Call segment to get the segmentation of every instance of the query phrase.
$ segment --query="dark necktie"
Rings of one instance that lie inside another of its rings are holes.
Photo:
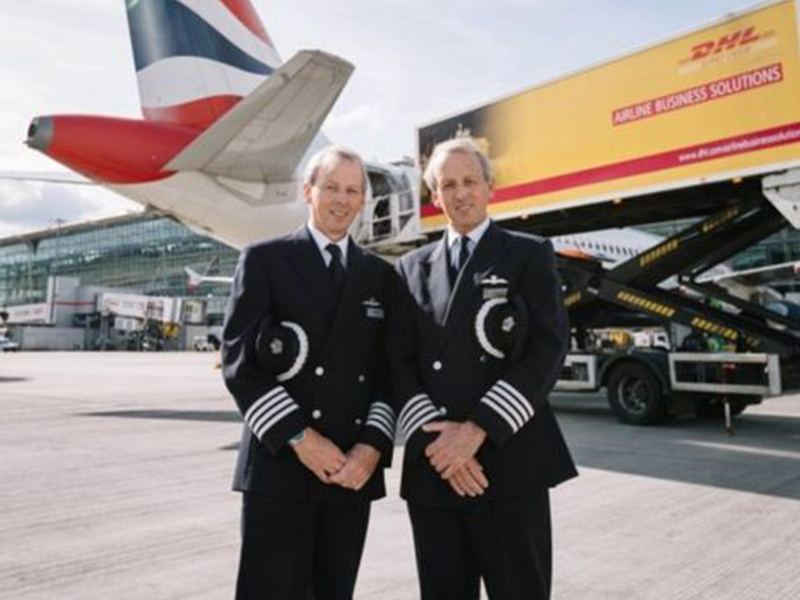
[[[448,266],[448,272],[451,288],[454,288],[458,275],[468,260],[470,255],[469,248],[469,238],[462,236],[455,242],[451,248],[451,252],[455,251],[455,246],[458,246],[458,257],[456,262],[450,260]]]
[[[464,266],[468,260],[470,255],[469,246],[470,239],[466,236],[462,236],[459,242],[460,246],[458,259],[457,270],[460,273],[461,270],[463,270]]]
[[[326,246],[326,250],[331,254],[331,260],[328,266],[328,271],[329,271],[335,296],[338,298],[344,282],[345,276],[345,270],[342,261],[342,255],[341,248],[335,244],[331,243]]]

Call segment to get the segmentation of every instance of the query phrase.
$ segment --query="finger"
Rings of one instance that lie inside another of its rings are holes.
[[[483,492],[482,488],[472,479],[468,472],[464,470],[459,470],[457,476],[462,488],[466,490],[467,494],[471,497],[476,497],[482,494]]]
[[[441,473],[442,478],[447,479],[451,478],[457,471],[460,467],[452,463],[451,462]]]
[[[437,452],[438,452],[440,446],[438,439],[427,446],[426,447],[425,452],[426,456],[430,457]]]
[[[489,482],[485,475],[481,466],[473,461],[465,465],[466,469],[474,480],[480,485],[483,489],[488,488]]]
[[[449,465],[443,461],[439,459],[434,460],[432,458],[431,463],[432,465],[437,472],[441,474],[447,467]]]
[[[461,485],[460,482],[455,479],[450,479],[449,483],[451,487],[458,495],[462,497],[466,495],[465,491]]]
[[[449,422],[443,421],[436,422],[431,422],[427,423],[422,427],[423,431],[428,432],[444,431],[449,425]]]
[[[471,473],[466,470],[459,471],[463,481],[463,486],[470,491],[473,496],[478,496],[483,494],[484,490],[477,481],[473,478]]]
[[[346,482],[352,480],[355,476],[355,474],[352,463],[346,463],[346,464],[332,472],[330,469],[325,469],[330,473],[332,477],[336,479],[338,483]]]

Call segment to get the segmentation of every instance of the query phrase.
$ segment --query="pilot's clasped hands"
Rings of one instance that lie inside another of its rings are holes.
[[[305,429],[303,438],[299,442],[292,446],[302,464],[314,473],[321,482],[328,484],[335,484],[348,489],[359,490],[365,485],[377,467],[380,457],[378,450],[366,444],[357,444],[345,455],[333,442],[310,427]]]
[[[475,455],[486,437],[485,431],[471,421],[463,422],[441,421],[425,424],[422,429],[427,432],[439,432],[438,438],[426,447],[425,453],[433,467],[451,486],[460,496],[478,496],[483,494],[488,486],[488,481]]]

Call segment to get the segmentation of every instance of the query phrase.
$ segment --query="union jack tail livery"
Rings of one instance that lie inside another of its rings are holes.
[[[257,14],[248,0],[126,0],[126,7],[143,117],[148,120],[169,122],[204,129],[251,92],[280,66],[281,61]]]
[[[33,118],[25,143],[95,183],[100,184],[146,207],[174,217],[192,229],[236,247],[293,230],[306,220],[307,210],[302,191],[302,170],[310,154],[328,142],[320,129],[354,69],[345,59],[317,50],[301,50],[283,63],[249,0],[128,0],[119,7],[126,12],[143,116],[136,119],[89,115],[44,115]],[[408,175],[391,165],[368,165],[369,177],[383,189],[411,194]]]

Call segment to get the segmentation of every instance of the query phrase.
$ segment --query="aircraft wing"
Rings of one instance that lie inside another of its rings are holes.
[[[76,173],[70,172],[37,172],[33,171],[29,172],[19,171],[0,171],[0,180],[11,181],[49,183],[67,184],[84,185],[97,185],[96,183]]]
[[[354,68],[351,64],[335,56],[319,51],[301,51],[278,69],[262,84],[224,115],[166,165],[163,170],[196,171],[253,182],[282,182],[290,179],[309,145],[317,134],[323,121],[344,87]]]
[[[712,283],[722,284],[733,282],[751,286],[764,285],[775,282],[797,279],[800,275],[800,261],[791,261],[784,263],[749,269],[722,274],[711,278]]]

